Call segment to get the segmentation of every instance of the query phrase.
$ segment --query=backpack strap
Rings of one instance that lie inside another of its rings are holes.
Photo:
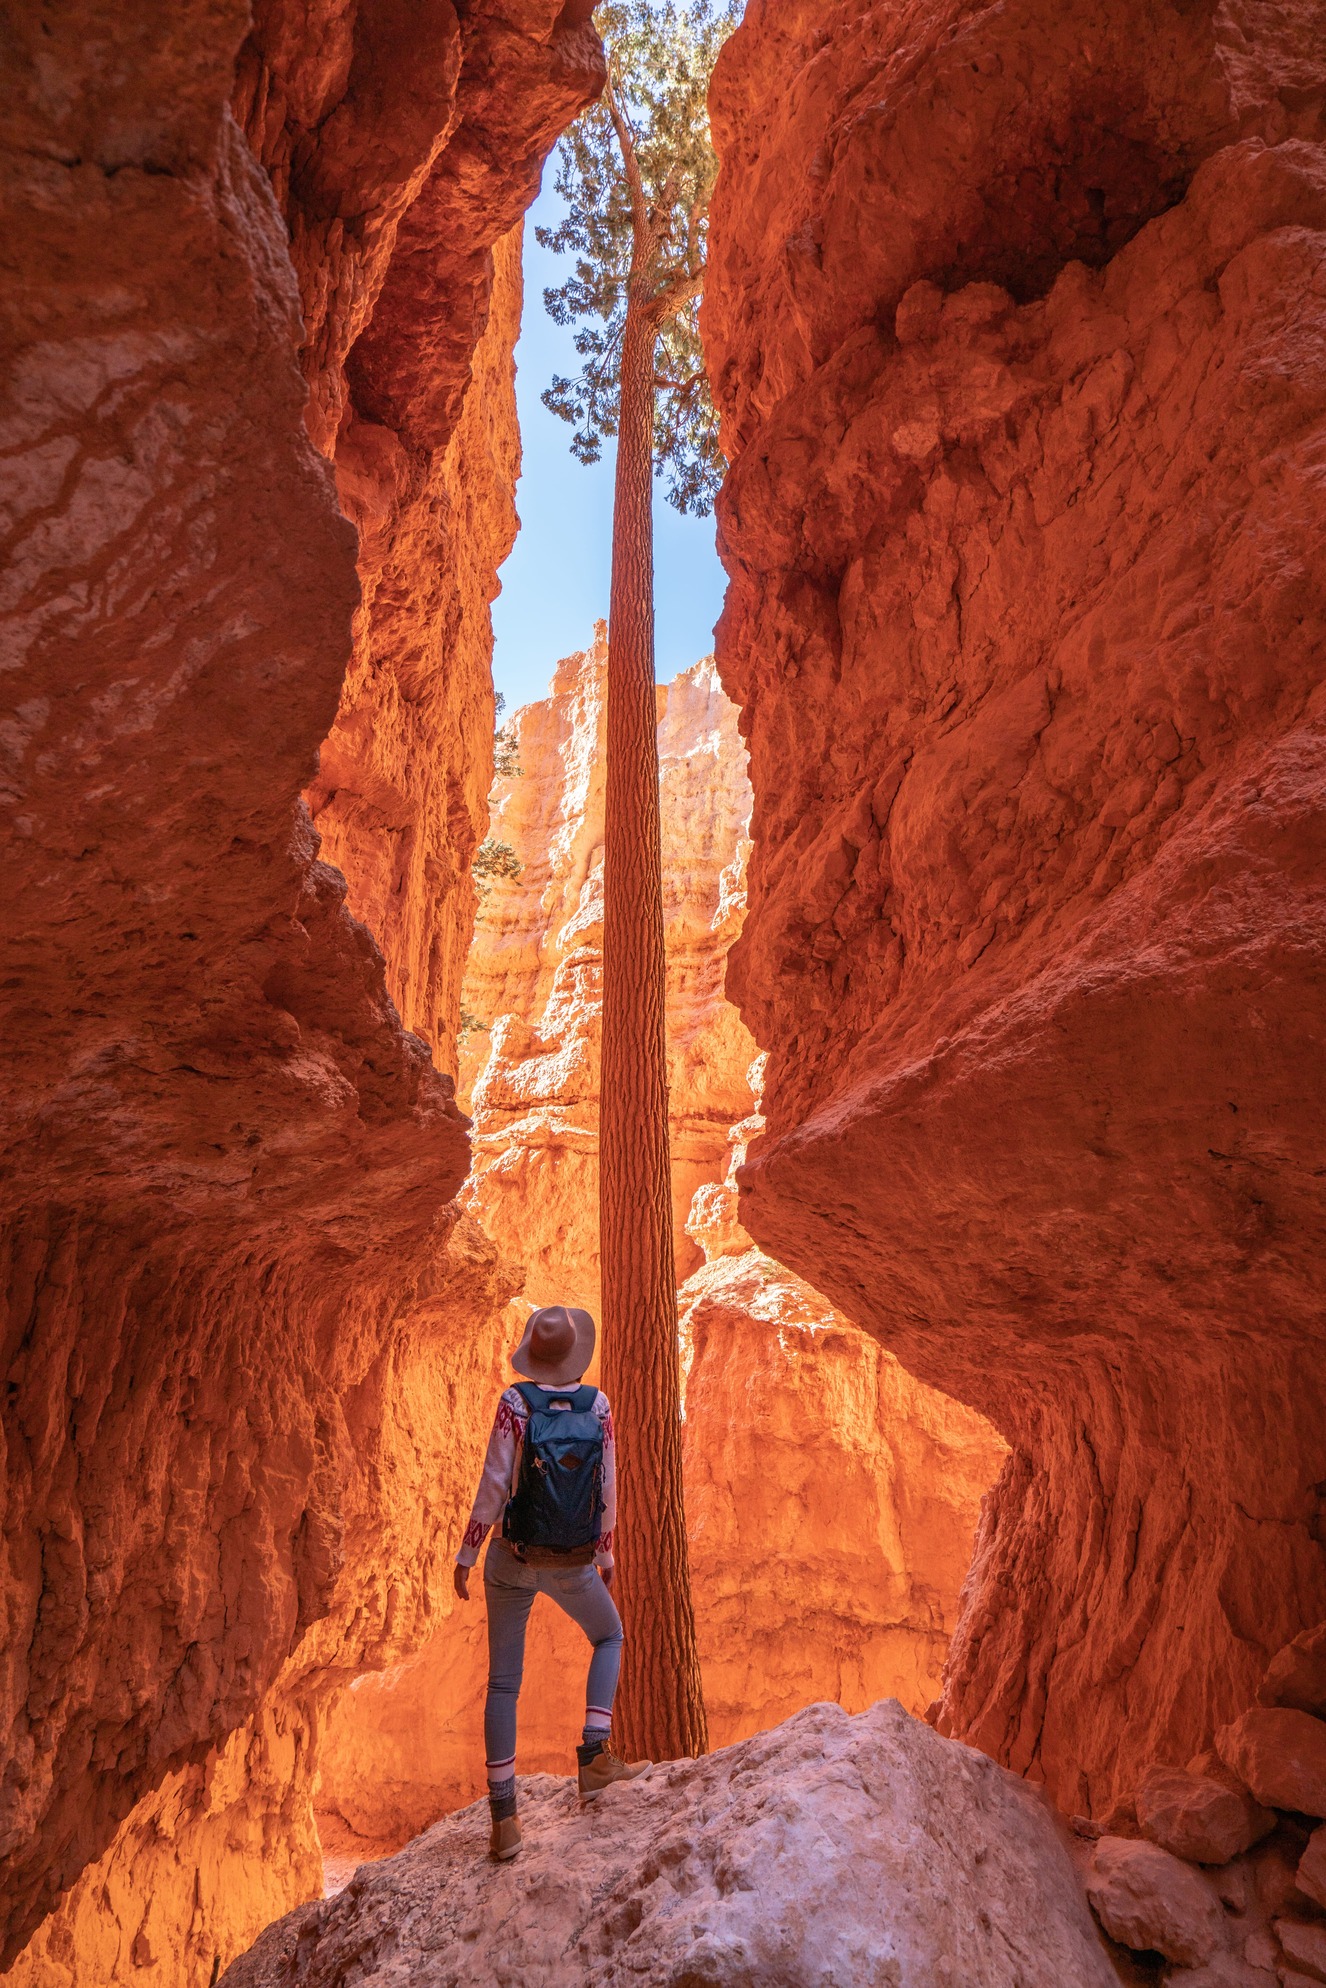
[[[541,1410],[549,1399],[561,1399],[569,1401],[574,1412],[583,1413],[591,1410],[600,1390],[587,1384],[576,1388],[557,1389],[530,1382],[517,1382],[516,1389],[530,1411]]]

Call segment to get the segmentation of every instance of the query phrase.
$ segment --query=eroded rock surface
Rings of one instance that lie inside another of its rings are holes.
[[[513,497],[520,456],[511,358],[520,316],[520,225],[556,136],[602,85],[603,53],[590,21],[593,0],[537,0],[515,7],[464,7],[431,0],[420,6],[315,7],[305,16],[260,3],[236,68],[235,107],[287,218],[304,316],[309,431],[334,464],[343,507],[358,528],[361,595],[350,665],[308,799],[328,856],[350,878],[352,906],[384,947],[390,992],[406,1024],[430,1043],[439,1066],[455,1075],[458,996],[474,905],[468,866],[484,828],[493,724],[489,606],[517,526]]]
[[[522,1785],[522,1817],[528,1844],[511,1866],[488,1863],[486,1803],[447,1819],[393,1859],[364,1868],[334,1900],[305,1907],[275,1926],[223,1978],[226,1988],[454,1987],[490,1980],[550,1988],[583,1983],[768,1984],[768,1988],[826,1988],[838,1982],[892,1982],[898,1988],[1065,1988],[1111,1988],[1115,1980],[1049,1812],[1035,1794],[985,1757],[943,1739],[888,1701],[852,1719],[836,1706],[814,1705],[779,1728],[699,1761],[672,1763],[579,1809],[571,1784],[540,1777]]]
[[[1229,12],[1170,5],[884,6],[752,7],[721,57],[712,100],[721,160],[704,322],[731,466],[720,510],[720,544],[732,581],[716,657],[750,743],[754,805],[749,913],[728,986],[768,1057],[767,1133],[742,1176],[742,1219],[753,1235],[931,1383],[988,1414],[1014,1450],[988,1511],[945,1689],[943,1726],[1044,1780],[1063,1808],[1104,1815],[1153,1759],[1186,1759],[1249,1702],[1267,1657],[1326,1608],[1321,1485],[1326,1481],[1321,1315],[1326,743],[1321,730],[1326,173],[1321,145],[1323,19],[1315,0]]]
[[[1165,1849],[1199,1864],[1223,1865],[1243,1853],[1274,1827],[1275,1815],[1256,1802],[1242,1786],[1231,1785],[1210,1775],[1175,1769],[1155,1769],[1146,1778],[1136,1797],[1137,1820],[1145,1834]]]
[[[721,1746],[776,1724],[815,1698],[832,1697],[854,1713],[887,1694],[918,1715],[937,1697],[983,1496],[1002,1465],[1003,1445],[984,1419],[911,1378],[888,1353],[781,1266],[750,1245],[743,1254],[718,1256],[689,1279],[679,1293],[686,1376],[685,1479],[697,1626],[711,1741]]]
[[[601,1004],[603,777],[606,713],[606,631],[600,623],[592,646],[559,662],[549,697],[517,712],[507,734],[518,771],[495,780],[490,835],[521,865],[518,876],[494,876],[479,912],[461,1000],[470,1023],[461,1070],[461,1090],[474,1112],[472,1204],[501,1248],[526,1264],[526,1294],[532,1303],[575,1302],[598,1314],[597,1082]],[[684,1228],[697,1187],[721,1179],[727,1164],[729,1126],[748,1115],[753,1101],[747,1073],[756,1049],[721,990],[727,954],[740,924],[750,791],[734,711],[706,659],[658,690],[672,1151],[678,1271],[683,1278],[702,1258]]]
[[[571,7],[398,20],[378,10],[248,8],[223,2],[16,15],[5,45],[5,443],[8,467],[4,817],[5,1472],[0,1951],[8,1959],[90,1862],[99,1865],[31,1964],[39,1981],[77,1941],[113,1979],[200,1984],[278,1902],[309,1888],[308,1772],[267,1773],[264,1734],[304,1730],[322,1678],[400,1653],[427,1632],[452,1462],[468,1478],[464,1443],[400,1437],[403,1376],[457,1332],[497,1315],[512,1286],[491,1245],[447,1209],[468,1161],[452,1088],[388,996],[407,979],[354,918],[298,799],[336,715],[347,665],[373,636],[330,466],[316,451],[371,404],[344,386],[368,327],[410,343],[404,305],[380,318],[411,204],[440,178],[452,189],[448,241],[477,274],[454,310],[430,293],[414,394],[430,402],[429,347],[448,350],[434,383],[446,410],[407,456],[409,500],[441,510],[447,453],[491,296],[494,243],[511,229],[553,136],[601,76],[593,33]],[[510,442],[496,435],[464,556],[421,609],[420,675],[441,661],[439,622],[473,616],[509,537]],[[471,899],[453,880],[473,834],[447,817],[459,856],[433,878],[438,1004],[454,1007]],[[449,748],[483,798],[491,710],[474,692],[481,631],[468,636]],[[262,1840],[265,1812],[286,1838],[255,1881],[188,1875]],[[374,602],[394,543],[390,524],[372,542]],[[412,556],[446,561],[415,507]],[[376,442],[399,470],[386,409],[373,400]],[[489,348],[479,370],[509,385],[509,358]],[[233,96],[258,144],[260,165],[228,107]]]

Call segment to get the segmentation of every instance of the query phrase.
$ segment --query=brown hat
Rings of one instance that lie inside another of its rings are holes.
[[[516,1372],[540,1385],[561,1386],[581,1377],[592,1358],[595,1346],[596,1328],[592,1316],[582,1308],[554,1305],[540,1308],[530,1315],[521,1342],[512,1356],[511,1363]]]

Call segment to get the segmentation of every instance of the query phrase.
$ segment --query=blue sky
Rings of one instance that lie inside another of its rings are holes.
[[[554,225],[562,209],[554,190],[555,158],[545,169],[544,189],[527,217],[524,252],[525,297],[522,331],[516,350],[516,387],[523,448],[523,467],[516,498],[521,525],[515,548],[500,573],[502,592],[493,607],[495,687],[505,695],[507,711],[546,694],[557,660],[589,643],[594,620],[608,612],[613,465],[610,443],[599,465],[585,468],[570,453],[571,428],[544,409],[539,396],[555,372],[570,376],[580,368],[569,330],[555,325],[543,306],[543,289],[561,284],[571,272],[570,259],[542,249],[535,239],[535,224]],[[656,663],[659,681],[668,680],[712,648],[712,628],[722,606],[724,577],[714,550],[714,520],[682,517],[655,484]]]

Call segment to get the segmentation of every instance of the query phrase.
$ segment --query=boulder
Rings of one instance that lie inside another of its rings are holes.
[[[1256,1800],[1269,1806],[1326,1817],[1326,1723],[1298,1709],[1259,1706],[1248,1709],[1241,1718],[1217,1733],[1217,1748],[1224,1762],[1245,1781]]]
[[[1275,1827],[1275,1815],[1248,1794],[1212,1777],[1181,1769],[1157,1768],[1149,1772],[1136,1797],[1137,1818],[1144,1835],[1173,1854],[1197,1863],[1220,1865],[1243,1853]]]
[[[836,1705],[814,1705],[779,1727],[700,1760],[672,1762],[580,1809],[572,1783],[540,1775],[520,1783],[525,1848],[510,1866],[488,1862],[486,1804],[447,1817],[396,1856],[360,1870],[342,1893],[279,1920],[222,1978],[226,1988],[470,1988],[478,1982],[518,1982],[525,1988],[604,1988],[610,1983],[823,1988],[824,1983],[877,1982],[903,1988],[1111,1988],[1115,1980],[1050,1812],[1034,1791],[979,1753],[942,1738],[889,1700],[853,1718]]]
[[[1326,1715],[1326,1622],[1303,1632],[1282,1648],[1269,1665],[1258,1694],[1260,1704],[1298,1709],[1314,1715]]]
[[[1220,1954],[1204,1966],[1169,1970],[1165,1976],[1165,1988],[1280,1988],[1275,1970],[1263,1968],[1229,1954]]]
[[[1105,1931],[1120,1944],[1138,1951],[1157,1950],[1170,1960],[1194,1967],[1210,1961],[1227,1942],[1224,1911],[1210,1886],[1188,1864],[1153,1843],[1107,1836],[1096,1845],[1088,1871],[1086,1891]]]
[[[1297,1880],[1297,1866],[1306,1845],[1306,1840],[1294,1840],[1283,1827],[1249,1854],[1248,1863],[1252,1875],[1257,1912],[1268,1922],[1282,1916],[1291,1916],[1298,1911],[1302,1897]]]
[[[1275,1930],[1286,1960],[1291,1967],[1317,1981],[1326,1981],[1326,1926],[1283,1919],[1275,1921]]]
[[[1322,1826],[1313,1833],[1297,1867],[1296,1879],[1297,1887],[1318,1904],[1326,1907],[1326,1826]]]

